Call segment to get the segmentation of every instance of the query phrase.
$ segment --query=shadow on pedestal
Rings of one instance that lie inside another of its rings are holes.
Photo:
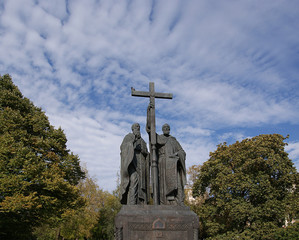
[[[198,240],[198,235],[199,223],[198,216],[186,206],[178,206],[160,205],[156,206],[150,205],[123,205],[122,209],[117,215],[115,219],[115,240],[164,240]]]

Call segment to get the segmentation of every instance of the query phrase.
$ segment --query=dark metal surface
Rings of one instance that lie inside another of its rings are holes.
[[[149,85],[149,92],[139,91],[137,91],[133,88],[131,88],[131,92],[132,96],[143,97],[149,97],[150,99],[150,105],[152,106],[150,110],[150,135],[149,139],[150,143],[150,156],[152,173],[153,185],[153,197],[154,205],[160,205],[159,200],[158,193],[159,195],[158,176],[158,165],[157,161],[156,144],[157,143],[156,136],[155,110],[155,98],[173,99],[172,98],[172,94],[170,93],[159,93],[155,92],[154,83],[155,82],[150,82]]]
[[[120,147],[121,151],[121,169],[120,176],[121,180],[120,189],[120,199],[122,204],[128,204],[132,205],[141,204],[147,204],[149,200],[150,193],[149,192],[150,171],[149,166],[149,155],[145,141],[142,139],[140,131],[140,126],[137,122],[132,125],[132,133],[127,134],[124,138],[122,143]]]
[[[182,240],[198,240],[198,233],[199,225],[198,216],[187,207],[185,206],[177,206],[147,205],[143,206],[139,205],[133,206],[124,205],[116,217],[115,222],[115,231],[117,235],[114,237],[118,240],[138,240],[142,239],[151,240],[157,239],[162,240],[162,239],[175,240],[179,239]]]

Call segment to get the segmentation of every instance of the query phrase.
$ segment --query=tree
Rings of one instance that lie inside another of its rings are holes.
[[[193,185],[196,181],[197,180],[199,171],[200,171],[201,165],[193,165],[188,168],[187,173],[188,179],[186,187],[188,188],[188,189],[193,187]]]
[[[61,238],[66,239],[89,239],[91,236],[91,231],[95,225],[98,221],[99,214],[99,210],[102,206],[101,202],[103,195],[102,190],[100,190],[94,179],[88,176],[87,168],[85,170],[86,178],[81,180],[78,185],[79,192],[81,197],[83,197],[85,201],[85,205],[79,208],[72,208],[68,209],[63,213],[59,219],[53,219],[52,223],[47,222],[39,227],[35,228],[34,234],[37,238],[37,240],[52,240]]]
[[[118,172],[117,175],[117,185],[115,190],[114,190],[112,194],[108,192],[102,192],[102,196],[101,207],[99,210],[99,216],[97,224],[95,226],[92,231],[92,238],[90,239],[99,240],[110,240],[114,239],[114,220],[117,214],[120,210],[122,205],[121,206],[120,199],[120,178]]]
[[[298,191],[296,187],[298,184],[298,174],[293,164],[284,149],[285,145],[283,136],[276,134],[270,135],[261,135],[250,139],[246,139],[241,142],[237,142],[229,146],[225,143],[219,145],[216,151],[210,154],[209,160],[205,162],[199,171],[198,178],[193,186],[193,197],[200,196],[208,193],[208,197],[202,205],[199,212],[199,216],[202,228],[201,237],[215,239],[271,239],[270,235],[275,231],[284,225],[286,218],[290,219],[295,218],[298,211]]]
[[[289,227],[283,228],[277,229],[277,230],[270,235],[269,234],[269,239],[274,240],[298,240],[299,238],[299,222],[295,222],[294,224],[287,226]]]
[[[107,202],[111,194],[107,193],[100,189],[95,180],[88,176],[87,171],[85,169],[87,177],[78,184],[81,196],[83,196],[86,202],[86,205],[80,209],[67,211],[63,214],[62,223],[60,226],[61,235],[66,239],[91,239],[93,233],[93,229],[98,226],[99,219],[102,219],[101,212],[103,208],[109,208]]]
[[[33,104],[29,99],[25,98],[19,90],[13,83],[9,75],[0,76],[0,239],[30,239],[33,227],[54,217],[59,216],[67,209],[79,207],[84,204],[76,186],[80,179],[84,178],[84,173],[81,169],[79,163],[79,158],[68,150],[66,146],[67,139],[61,128],[55,129],[49,122],[44,112]]]
[[[101,205],[103,195],[102,190],[100,190],[94,179],[88,176],[84,180],[80,181],[79,185],[78,185],[81,196],[85,198],[86,205],[79,209],[70,209],[63,214],[62,219],[62,223],[60,226],[61,235],[66,239],[82,239],[86,238],[87,239],[91,237],[91,231],[97,222],[99,217],[99,212]]]
[[[188,181],[185,190],[185,202],[184,200],[185,205],[189,206],[192,211],[199,215],[203,204],[207,198],[208,197],[208,193],[202,194],[204,195],[199,195],[195,197],[192,194],[192,189],[194,184],[197,180],[199,171],[200,171],[201,165],[193,165],[188,168],[187,173],[188,177]],[[203,233],[203,229],[201,224],[199,227],[199,231]]]
[[[116,196],[119,188],[116,189],[112,195],[106,191],[101,190],[96,183],[95,179],[89,177],[87,169],[85,169],[86,178],[79,182],[78,187],[81,195],[85,200],[85,206],[77,209],[70,209],[64,212],[59,220],[50,224],[48,222],[36,228],[34,233],[38,240],[70,239],[91,239],[102,240],[114,239],[114,219],[121,207],[120,201],[119,197]]]
[[[100,240],[113,240],[114,238],[114,219],[117,213],[120,211],[121,207],[120,199],[113,194],[112,194],[108,192],[102,192],[104,193],[103,197],[102,206],[100,210],[99,211],[99,215],[98,222],[95,226],[92,231],[93,232],[92,237],[91,239]]]

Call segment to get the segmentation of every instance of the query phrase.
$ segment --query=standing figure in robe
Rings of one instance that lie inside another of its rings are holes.
[[[184,187],[186,183],[186,168],[185,166],[186,154],[180,144],[176,139],[176,138],[170,135],[170,127],[168,124],[164,124],[162,128],[163,134],[159,135],[157,133],[157,143],[158,171],[159,200],[161,205],[184,205],[184,200],[185,196],[184,191]],[[151,104],[150,104],[148,109],[147,126],[147,132],[150,133],[150,118],[149,116]]]
[[[147,204],[149,200],[149,155],[145,141],[141,137],[140,130],[140,126],[137,122],[132,125],[132,133],[127,134],[124,139],[120,147],[121,151],[121,178],[120,193],[121,203],[125,205]]]

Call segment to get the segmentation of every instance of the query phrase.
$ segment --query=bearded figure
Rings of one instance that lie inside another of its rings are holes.
[[[127,134],[124,139],[120,147],[121,153],[121,178],[120,193],[121,203],[125,205],[147,204],[149,200],[149,155],[145,141],[141,137],[140,130],[140,126],[137,122],[132,125],[132,133]]]
[[[186,154],[180,144],[176,139],[176,138],[170,135],[170,127],[168,124],[164,124],[162,128],[163,134],[157,136],[158,162],[159,190],[159,194],[160,204],[171,205],[184,205],[184,187],[186,183],[186,169],[185,164]]]

